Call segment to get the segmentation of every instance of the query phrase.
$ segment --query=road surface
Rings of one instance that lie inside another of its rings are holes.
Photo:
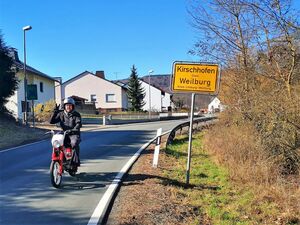
[[[122,125],[106,129],[96,130],[82,133],[81,154],[82,166],[79,168],[78,175],[74,178],[65,173],[63,177],[62,189],[56,189],[51,186],[49,172],[49,167],[51,159],[51,146],[50,139],[6,151],[0,152],[0,224],[7,225],[13,224],[17,225],[52,224],[50,225],[71,224],[87,224],[99,201],[116,175],[137,150],[145,143],[154,137],[158,128],[163,128],[163,132],[173,128],[185,120],[169,121]]]

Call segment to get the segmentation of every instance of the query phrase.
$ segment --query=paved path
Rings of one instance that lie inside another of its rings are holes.
[[[5,151],[0,152],[0,224],[8,225],[13,224],[20,225],[49,224],[53,225],[62,224],[87,224],[97,205],[102,196],[111,182],[123,166],[142,145],[154,137],[157,129],[162,127],[165,132],[183,121],[164,121],[139,124],[122,125],[105,129],[88,131],[82,133],[81,153],[82,165],[75,179],[64,173],[62,189],[56,189],[52,187],[50,183],[49,168],[51,157],[51,145],[49,139],[39,142]]]

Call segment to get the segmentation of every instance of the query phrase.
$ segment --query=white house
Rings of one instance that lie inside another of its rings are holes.
[[[152,86],[154,85],[149,85],[149,83],[144,80],[140,80],[141,84],[141,86],[145,91],[145,95],[144,100],[145,104],[142,108],[142,110],[147,111],[149,111],[150,108],[152,112],[161,112],[162,110],[162,90],[159,89],[159,88]],[[150,97],[149,90],[151,94],[151,96]]]
[[[158,87],[154,86],[150,80],[150,85],[149,85],[147,77],[142,77],[144,78],[139,79],[141,83],[141,86],[144,91],[145,96],[144,97],[143,101],[145,104],[142,108],[143,111],[149,111],[150,105],[151,103],[151,111],[154,112],[158,112],[167,111],[170,106],[172,105],[171,98],[172,95],[170,93],[166,92]],[[129,79],[125,79],[121,80],[115,81],[116,84],[123,86],[126,88],[129,81]],[[151,99],[149,95],[149,94],[149,90],[151,94]]]
[[[15,50],[9,53],[14,60],[14,66],[17,72],[16,75],[19,81],[18,88],[15,92],[13,96],[8,99],[8,103],[5,105],[8,110],[12,112],[13,116],[18,120],[22,121],[24,117],[25,107],[25,102],[24,79],[24,64],[19,60],[17,51]],[[54,78],[47,75],[37,70],[30,66],[26,65],[27,84],[29,85],[33,84],[37,85],[37,100],[34,100],[34,104],[40,103],[44,103],[47,101],[55,99],[55,88],[54,86],[56,81]],[[32,101],[28,99],[27,103],[28,115],[31,116]]]
[[[101,112],[114,112],[123,111],[127,109],[128,101],[126,92],[126,88],[123,87],[105,79],[103,71],[97,71],[96,74],[86,71],[82,73],[61,84],[56,86],[56,91],[59,93],[61,90],[61,99],[56,99],[57,102],[59,102],[63,99],[70,96],[78,96],[85,99],[88,99],[88,101],[95,103],[96,108]]]
[[[224,110],[224,105],[220,103],[222,102],[216,97],[215,98],[214,97],[210,103],[209,103],[208,107],[208,111],[209,113],[220,112]]]
[[[164,91],[162,91],[162,111],[168,111],[169,108],[172,107],[172,102],[171,98],[172,94]]]

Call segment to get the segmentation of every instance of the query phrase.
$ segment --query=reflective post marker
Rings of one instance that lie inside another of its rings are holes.
[[[186,185],[189,185],[190,171],[191,158],[192,144],[192,136],[193,126],[194,110],[195,93],[192,93],[191,106],[190,122],[189,131],[189,137],[188,154],[187,164],[186,179]]]
[[[103,115],[103,124],[105,127],[106,123],[106,117],[107,116]]]
[[[159,153],[160,149],[161,137],[162,132],[162,128],[159,128],[157,131],[156,145],[155,148],[153,162],[153,167],[157,168],[158,164]]]

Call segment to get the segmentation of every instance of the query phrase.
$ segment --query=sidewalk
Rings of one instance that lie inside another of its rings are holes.
[[[46,124],[36,124],[34,128],[31,124],[29,127],[15,127],[9,130],[6,130],[5,132],[0,139],[0,151],[32,143],[39,141],[45,140],[50,138],[50,135],[45,133],[51,130],[57,131],[61,130],[61,128],[54,125]],[[111,127],[113,127],[109,125],[103,126],[105,125],[89,124],[84,124],[82,128],[81,129],[82,132],[86,132],[94,130],[102,129],[106,129]]]
[[[112,126],[108,125],[105,125],[91,124],[83,124],[81,130],[80,128],[81,132],[82,132],[98,129],[108,128]],[[34,127],[36,128],[46,130],[52,130],[57,131],[61,130],[61,128],[56,126],[57,125],[43,124],[38,124]]]

